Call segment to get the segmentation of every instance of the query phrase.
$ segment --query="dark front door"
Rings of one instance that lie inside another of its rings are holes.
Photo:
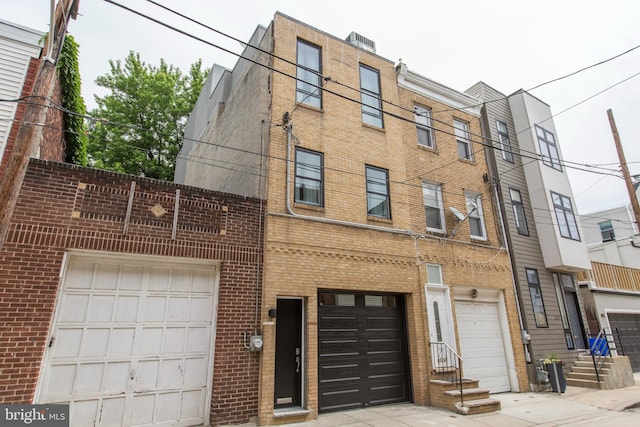
[[[611,329],[619,355],[624,355],[629,357],[633,372],[640,372],[640,314],[634,313],[608,313],[607,315]]]
[[[275,366],[275,389],[274,402],[275,408],[297,407],[301,406],[302,350],[302,299],[278,299],[276,315],[276,343]]]
[[[575,347],[577,349],[584,349],[588,348],[585,341],[583,323],[581,319],[576,291],[570,291],[565,289],[565,297],[569,318],[574,339]]]
[[[323,292],[319,294],[318,318],[319,324],[318,338],[319,380],[319,411],[324,412],[341,410],[408,401],[410,396],[409,368],[405,327],[404,297],[400,295],[365,293]]]

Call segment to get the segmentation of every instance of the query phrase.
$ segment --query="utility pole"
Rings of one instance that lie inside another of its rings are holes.
[[[607,109],[607,114],[614,139],[623,175],[628,192],[634,214],[637,229],[640,229],[640,206],[635,190],[622,147],[620,138],[611,109]]]
[[[46,56],[41,61],[30,98],[26,106],[23,118],[18,131],[13,149],[9,156],[0,185],[0,249],[2,249],[7,236],[10,223],[30,158],[36,154],[42,139],[43,128],[48,112],[48,107],[55,87],[56,61],[63,44],[69,19],[77,16],[79,0],[59,0],[52,18],[48,36],[43,50]]]

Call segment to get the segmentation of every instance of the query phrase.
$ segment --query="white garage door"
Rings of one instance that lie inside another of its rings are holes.
[[[185,426],[200,425],[208,421],[214,330],[217,288],[217,269],[215,265],[171,264],[165,261],[138,261],[133,256],[127,259],[95,258],[73,255],[67,267],[58,303],[50,341],[38,388],[38,403],[70,402],[71,426]]]
[[[456,314],[463,366],[465,377],[479,379],[481,388],[488,389],[491,393],[511,391],[509,379],[507,364],[498,312],[498,303],[456,301]]]

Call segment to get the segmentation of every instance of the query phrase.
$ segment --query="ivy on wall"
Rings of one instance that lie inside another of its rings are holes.
[[[57,62],[57,68],[61,86],[62,96],[62,106],[66,111],[63,112],[66,147],[65,162],[82,165],[87,165],[87,138],[84,120],[83,116],[86,114],[86,107],[81,94],[81,79],[79,71],[78,52],[79,46],[72,36],[67,34]],[[76,113],[71,115],[68,111]]]

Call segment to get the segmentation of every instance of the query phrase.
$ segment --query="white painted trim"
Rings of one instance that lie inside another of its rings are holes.
[[[454,326],[453,311],[451,302],[450,287],[442,284],[432,284],[428,283],[424,285],[425,289],[425,304],[427,316],[427,326],[430,333],[431,331],[431,326],[429,318],[429,313],[431,309],[429,305],[429,289],[444,291],[445,302],[446,306],[444,308],[446,313],[441,312],[440,315],[448,317],[448,331],[443,333],[443,339],[445,335],[449,335],[452,341],[450,343],[446,343],[456,352],[458,352],[457,343],[457,335]],[[427,336],[427,351],[431,352],[430,345],[430,336]],[[431,365],[436,368],[436,362],[432,356]]]

